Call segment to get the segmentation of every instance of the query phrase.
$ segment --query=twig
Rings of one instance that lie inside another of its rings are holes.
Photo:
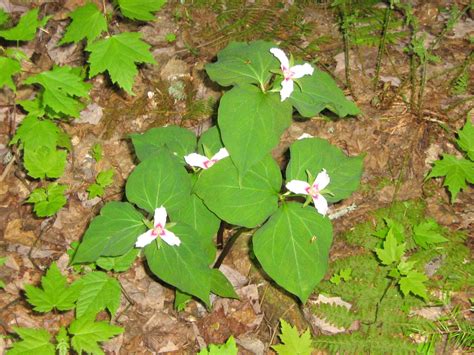
[[[378,53],[377,54],[376,67],[374,81],[374,90],[376,90],[379,79],[380,73],[383,54],[385,50],[385,47],[388,29],[389,26],[392,9],[392,1],[390,1],[390,5],[387,7],[384,15],[384,19],[382,31],[382,36],[379,43]]]
[[[244,228],[240,228],[231,236],[225,245],[223,249],[213,267],[213,268],[218,269],[221,265],[224,260],[224,259],[229,252],[235,242],[239,236],[243,233],[245,229]]]

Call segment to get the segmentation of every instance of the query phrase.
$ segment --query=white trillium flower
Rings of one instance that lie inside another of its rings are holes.
[[[166,229],[165,229],[167,214],[165,207],[161,206],[161,207],[155,209],[154,215],[154,219],[153,228],[142,234],[138,238],[135,244],[136,248],[142,248],[149,244],[157,238],[160,237],[164,241],[171,246],[179,246],[181,242],[179,238],[172,232]]]
[[[218,161],[223,159],[229,156],[229,154],[226,148],[221,148],[215,155],[210,158],[196,153],[192,153],[188,155],[184,156],[186,163],[194,167],[198,167],[203,169],[207,169],[214,165]]]
[[[306,75],[312,75],[315,69],[308,63],[301,65],[297,65],[290,67],[289,59],[286,55],[281,49],[277,48],[271,48],[270,52],[280,61],[284,79],[281,84],[282,88],[280,92],[281,100],[282,102],[289,97],[294,90],[294,86],[293,79],[298,79]]]
[[[314,205],[317,211],[324,216],[328,210],[328,203],[324,196],[319,192],[322,190],[329,184],[330,178],[325,169],[323,169],[317,176],[315,180],[311,185],[305,181],[297,180],[291,180],[286,184],[286,188],[290,191],[297,194],[302,194],[311,196],[313,200]]]

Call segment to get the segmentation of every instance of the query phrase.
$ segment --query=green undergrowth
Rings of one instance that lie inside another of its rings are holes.
[[[469,250],[465,243],[465,237],[462,233],[452,232],[445,228],[440,228],[440,232],[448,241],[426,249],[418,248],[413,238],[412,227],[425,220],[425,204],[420,201],[395,202],[391,207],[380,209],[372,213],[368,220],[342,236],[350,246],[357,246],[360,251],[357,255],[353,255],[335,260],[331,265],[327,275],[336,275],[342,270],[350,270],[350,278],[336,282],[326,279],[318,285],[316,292],[331,297],[339,297],[352,305],[349,310],[345,307],[327,304],[317,304],[312,306],[312,312],[318,317],[339,328],[347,329],[351,327],[355,330],[334,335],[324,335],[316,337],[314,343],[316,348],[342,353],[404,354],[415,353],[432,354],[435,348],[411,341],[415,329],[438,329],[436,323],[417,316],[410,315],[411,310],[427,307],[450,304],[449,295],[456,291],[466,291],[473,282],[473,264],[469,262]],[[422,299],[411,294],[404,296],[389,275],[390,267],[381,264],[373,250],[381,245],[381,239],[373,234],[386,225],[387,218],[404,226],[408,257],[410,261],[416,261],[416,271],[424,272],[429,278],[426,284],[429,294],[429,301],[425,303]],[[421,336],[425,335],[428,343],[430,337],[421,332]],[[443,300],[436,298],[443,294]]]

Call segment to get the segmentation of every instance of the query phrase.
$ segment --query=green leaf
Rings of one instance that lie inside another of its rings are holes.
[[[60,45],[67,43],[76,43],[85,38],[90,42],[96,39],[102,32],[107,31],[107,20],[103,14],[94,3],[88,3],[83,6],[77,8],[68,15],[72,20],[72,21],[67,28],[65,33],[59,44]]]
[[[17,327],[13,327],[14,331],[19,335],[22,340],[17,342],[13,343],[12,348],[6,352],[10,355],[24,355],[28,354],[43,355],[55,355],[55,349],[54,345],[50,343],[51,336],[47,330],[43,329],[21,328]]]
[[[74,256],[72,263],[76,264],[96,261],[101,256],[117,256],[124,255],[132,249],[139,235],[146,231],[146,227],[143,222],[143,215],[136,211],[131,204],[123,202],[117,202],[113,201],[106,204],[100,211],[100,216],[95,217],[84,234],[83,239]]]
[[[427,249],[432,246],[439,243],[447,242],[448,240],[439,233],[440,228],[436,221],[432,220],[428,220],[417,225],[413,227],[413,236],[415,243],[423,249]]]
[[[375,251],[377,255],[381,262],[385,265],[391,265],[392,263],[400,261],[403,254],[404,254],[406,245],[405,243],[399,244],[398,243],[393,231],[393,229],[390,229],[383,244],[383,248],[376,248]]]
[[[45,109],[42,104],[41,94],[39,94],[32,100],[20,100],[16,101],[29,115],[27,116],[42,117],[45,115]]]
[[[405,297],[411,292],[415,295],[419,296],[425,300],[427,300],[427,291],[424,282],[429,279],[422,273],[413,270],[408,272],[407,276],[402,276],[399,282],[400,289]]]
[[[300,203],[290,202],[282,205],[278,210],[253,236],[253,250],[264,271],[284,289],[296,295],[304,304],[314,288],[324,276],[327,270],[329,249],[332,242],[332,226],[329,219],[318,214],[313,207],[304,207]]]
[[[6,85],[11,89],[16,92],[16,87],[13,81],[12,76],[20,72],[21,72],[21,65],[17,60],[5,57],[0,57],[0,68],[3,68],[0,72],[0,90]]]
[[[261,160],[279,143],[280,136],[291,123],[291,105],[286,102],[281,102],[278,93],[263,93],[256,86],[245,85],[241,87],[236,87],[225,93],[221,99],[218,111],[218,122],[223,142],[231,157],[241,174],[245,174],[252,166]]]
[[[332,145],[326,140],[318,138],[306,138],[294,142],[290,147],[290,152],[291,158],[286,170],[286,179],[289,181],[294,179],[306,181],[310,183],[314,181],[308,181],[308,177],[307,170],[315,178],[325,168],[330,178],[330,182],[327,188],[331,193],[324,196],[330,202],[336,202],[348,197],[358,188],[362,174],[363,164],[363,156],[351,157],[347,157],[339,148]]]
[[[57,335],[56,336],[57,345],[56,346],[56,350],[58,351],[59,355],[68,355],[69,353],[70,346],[69,344],[70,340],[65,327],[61,327]]]
[[[281,185],[281,173],[277,163],[268,155],[253,167],[245,176],[240,177],[238,172],[231,159],[227,158],[218,162],[209,169],[203,171],[195,185],[195,192],[204,202],[206,206],[220,218],[231,224],[252,228],[264,222],[278,207],[278,195]]]
[[[0,26],[1,26],[7,22],[9,18],[8,12],[7,14],[1,7],[0,9]]]
[[[120,8],[121,13],[126,17],[131,19],[145,21],[151,21],[155,18],[152,13],[160,10],[162,6],[166,3],[166,0],[117,0],[118,4]]]
[[[72,150],[72,143],[70,137],[66,132],[61,129],[59,129],[58,139],[57,142],[57,146],[65,149],[69,152],[73,151]]]
[[[182,292],[178,289],[176,289],[175,292],[174,308],[179,312],[183,311],[185,308],[187,303],[191,300],[192,300],[192,296],[188,294]]]
[[[143,209],[151,213],[157,208],[164,205],[170,215],[171,214],[184,206],[188,202],[191,191],[191,179],[184,167],[178,163],[168,154],[162,154],[149,158],[140,163],[129,176],[126,186],[126,195],[128,200]]]
[[[42,104],[48,107],[58,113],[62,113],[74,117],[79,117],[80,110],[85,106],[74,97],[87,97],[92,84],[83,82],[82,78],[74,69],[69,66],[63,66],[31,76],[24,81],[27,84],[39,84],[44,88]]]
[[[38,19],[39,8],[35,8],[25,13],[20,19],[18,23],[15,27],[8,29],[4,30],[0,30],[0,36],[7,40],[16,41],[27,41],[32,40],[35,36],[38,27],[44,27],[49,19],[49,16],[45,17],[41,20]]]
[[[307,330],[300,336],[297,328],[293,327],[284,320],[280,318],[281,330],[281,334],[279,335],[280,341],[284,344],[275,345],[271,347],[276,351],[278,355],[310,355],[313,349],[312,344],[311,336],[309,330]]]
[[[443,186],[446,186],[451,194],[451,204],[455,201],[457,195],[461,190],[465,189],[468,183],[474,184],[474,162],[461,158],[461,159],[449,154],[443,154],[442,160],[435,161],[433,168],[426,179],[436,177],[445,177]]]
[[[88,44],[85,50],[91,53],[88,60],[90,67],[89,78],[106,71],[109,73],[112,82],[116,83],[130,94],[133,94],[132,88],[136,74],[138,73],[136,63],[148,63],[155,64],[155,60],[149,51],[150,46],[141,40],[141,33],[135,32],[125,32]]]
[[[132,248],[130,251],[123,255],[114,257],[100,257],[96,260],[96,264],[101,268],[108,271],[121,272],[128,271],[131,267],[136,259],[139,252],[139,249]]]
[[[208,266],[208,256],[204,250],[206,248],[197,236],[197,232],[187,225],[177,223],[174,227],[168,228],[180,238],[181,242],[180,246],[171,246],[164,242],[159,237],[144,248],[145,255],[151,271],[160,279],[186,293],[195,296],[203,301],[206,305],[210,306],[209,295],[211,291],[211,271]]]
[[[96,197],[100,197],[104,195],[105,191],[104,187],[96,183],[92,184],[87,187],[88,197],[90,199],[92,199]]]
[[[58,178],[62,176],[65,168],[67,154],[66,151],[53,149],[45,146],[42,146],[35,150],[31,149],[24,149],[24,164],[29,176],[39,179],[50,178]]]
[[[221,345],[211,344],[206,348],[201,350],[198,354],[199,355],[237,355],[238,353],[238,349],[236,345],[235,340],[231,335],[226,342],[226,343]]]
[[[225,275],[221,271],[217,269],[211,269],[211,289],[212,293],[221,297],[239,299],[239,297],[235,291],[234,287],[232,285]]]
[[[312,76],[305,76],[297,80],[297,84],[294,85],[295,88],[289,99],[290,103],[295,107],[302,116],[307,117],[314,117],[324,109],[328,109],[336,114],[340,117],[344,117],[348,115],[356,115],[361,112],[357,107],[354,102],[348,100],[340,88],[336,84],[330,75],[316,69]]]
[[[16,144],[20,139],[26,149],[36,150],[42,147],[47,147],[54,150],[56,147],[59,135],[59,128],[50,120],[41,120],[33,115],[27,115],[22,121],[10,143],[11,144]]]
[[[193,132],[187,129],[177,126],[169,126],[165,127],[153,128],[142,134],[134,134],[130,135],[137,156],[140,161],[142,161],[149,157],[162,154],[165,152],[169,152],[172,156],[176,157],[178,161],[184,163],[183,157],[195,151],[196,143],[196,138]]]
[[[57,212],[68,202],[64,194],[68,187],[67,185],[61,185],[55,182],[48,185],[46,189],[42,188],[37,188],[33,190],[29,197],[25,202],[28,203],[34,203],[34,211],[38,217],[46,217],[54,215]]]
[[[91,150],[91,154],[93,158],[96,162],[99,162],[102,158],[103,154],[103,150],[102,146],[98,143],[94,144]]]
[[[335,273],[330,279],[329,281],[332,283],[336,285],[338,285],[342,282],[340,281],[344,281],[346,282],[351,280],[352,279],[351,272],[352,274],[352,269],[350,268],[340,269],[339,273]]]
[[[279,69],[280,64],[276,58],[270,53],[270,49],[276,46],[273,43],[261,41],[255,41],[250,43],[238,42],[232,42],[217,54],[217,62],[205,65],[205,68],[211,80],[215,81],[222,86],[256,84],[263,86],[268,82],[272,75],[270,71]]]
[[[71,341],[72,348],[79,354],[84,352],[96,355],[102,355],[104,353],[99,346],[98,342],[103,342],[119,334],[123,333],[124,329],[120,327],[112,325],[104,321],[96,322],[92,319],[84,318],[73,320],[69,328],[69,332],[72,336]]]
[[[61,311],[69,310],[74,308],[77,299],[78,287],[77,285],[67,286],[67,281],[66,277],[62,275],[57,265],[53,262],[48,270],[41,280],[42,289],[30,285],[26,285],[25,288],[27,299],[30,304],[34,306],[34,310],[40,312],[48,312],[55,308]]]
[[[80,279],[76,283],[82,287],[77,300],[76,313],[76,318],[80,318],[84,316],[94,319],[96,314],[101,311],[107,309],[113,317],[120,304],[121,288],[119,282],[114,278],[109,276],[103,272],[95,271],[86,274]]]
[[[213,126],[203,133],[200,137],[198,141],[198,154],[205,155],[210,154],[211,156],[217,153],[220,149],[224,147],[220,135],[220,133],[217,126]]]
[[[407,275],[414,267],[416,263],[416,261],[404,260],[402,259],[397,267],[397,269],[399,273],[399,275]]]
[[[465,151],[471,161],[474,161],[474,125],[473,125],[470,117],[468,117],[464,126],[461,130],[458,131],[458,136],[457,143],[461,149]]]
[[[91,199],[98,196],[103,196],[105,192],[105,188],[113,183],[114,170],[113,169],[110,169],[99,172],[99,173],[96,178],[96,183],[90,185],[87,189],[89,193],[89,199]]]

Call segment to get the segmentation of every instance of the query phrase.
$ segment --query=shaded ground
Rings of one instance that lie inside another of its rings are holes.
[[[68,184],[68,204],[55,217],[38,220],[24,201],[37,182],[27,179],[19,163],[0,165],[0,209],[1,255],[8,255],[6,266],[0,269],[0,277],[8,286],[0,295],[0,324],[3,334],[12,331],[12,326],[43,327],[56,331],[73,316],[40,315],[33,312],[22,296],[23,285],[37,282],[52,260],[57,260],[61,269],[70,271],[66,251],[71,243],[80,239],[90,220],[96,215],[105,201],[121,199],[124,184],[135,162],[127,134],[166,124],[178,124],[200,132],[211,126],[221,91],[207,79],[203,67],[231,40],[247,40],[261,38],[272,40],[307,60],[318,59],[318,65],[336,77],[340,86],[345,87],[343,46],[335,12],[326,5],[300,1],[292,5],[279,6],[271,1],[242,4],[238,1],[210,2],[203,6],[170,4],[157,14],[156,20],[141,26],[126,22],[115,24],[120,29],[140,30],[151,46],[158,65],[143,67],[134,87],[136,97],[130,97],[110,86],[107,78],[100,76],[93,79],[92,101],[82,118],[62,126],[71,135],[74,148],[61,183]],[[467,39],[474,34],[473,13],[467,13],[434,51],[442,60],[428,67],[428,81],[421,116],[409,110],[410,86],[408,82],[409,60],[403,49],[408,41],[406,37],[388,46],[381,72],[382,83],[374,91],[372,83],[377,47],[353,46],[349,53],[353,97],[363,112],[358,118],[338,119],[326,116],[295,122],[285,134],[274,155],[284,165],[284,153],[289,144],[304,132],[327,139],[350,155],[367,154],[361,188],[350,198],[332,207],[332,212],[353,205],[357,206],[335,222],[335,242],[331,251],[332,260],[354,252],[337,236],[369,218],[370,212],[399,201],[423,198],[427,205],[427,215],[452,230],[467,231],[471,239],[474,219],[474,196],[471,186],[451,205],[441,180],[422,181],[441,152],[457,153],[453,141],[455,131],[462,126],[473,105],[472,78],[467,91],[461,95],[452,95],[451,82],[472,48]],[[212,311],[208,312],[199,304],[192,302],[180,314],[173,309],[174,294],[171,289],[153,280],[139,261],[130,271],[118,276],[125,293],[115,322],[125,327],[125,333],[107,344],[105,349],[116,354],[163,352],[191,353],[208,343],[221,343],[233,334],[245,353],[266,353],[275,338],[279,318],[285,317],[302,329],[308,326],[300,305],[265,279],[249,258],[249,236],[242,236],[224,262],[226,273],[237,288],[241,301],[216,299]],[[47,27],[47,33],[40,32],[37,40],[24,45],[27,53],[36,52],[30,71],[49,69],[52,63],[79,65],[84,64],[80,46],[55,47],[66,24],[67,12],[82,2],[70,0],[63,4],[49,2],[42,5],[42,11],[55,15]],[[0,154],[3,159],[9,152],[8,143],[24,114],[14,106],[12,93],[0,92]],[[440,33],[446,15],[441,9],[452,5],[454,1],[417,2],[415,9],[421,20],[421,28],[430,39]],[[103,199],[87,200],[86,189],[98,172],[111,167],[116,171],[115,183]],[[89,155],[94,143],[102,144],[105,158],[98,164]],[[32,90],[19,86],[17,100],[31,97]],[[178,40],[169,44],[165,38],[168,33],[175,33]],[[0,348],[10,342],[0,339]],[[458,1],[459,8],[467,2]]]

